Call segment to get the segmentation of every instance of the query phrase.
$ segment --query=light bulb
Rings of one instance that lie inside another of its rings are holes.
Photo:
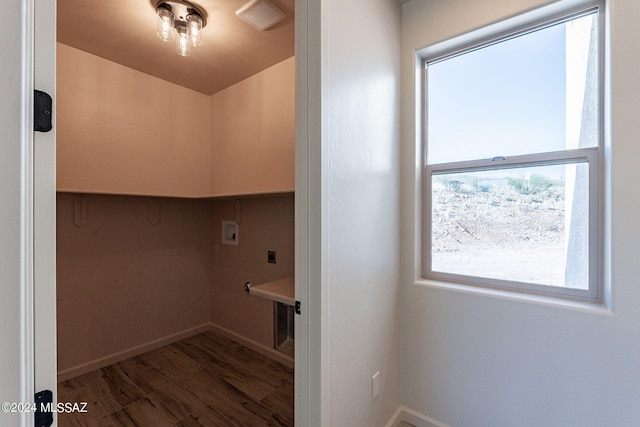
[[[172,38],[174,23],[174,14],[169,10],[162,7],[157,9],[157,37],[164,41],[168,41]]]
[[[189,14],[186,19],[187,21],[187,29],[188,35],[190,42],[193,46],[201,46],[203,43],[202,38],[202,34],[203,18],[196,14]]]
[[[189,56],[191,53],[191,45],[188,33],[187,28],[181,26],[176,28],[176,51],[179,55],[184,56]]]

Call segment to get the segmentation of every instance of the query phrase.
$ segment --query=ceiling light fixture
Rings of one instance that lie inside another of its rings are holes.
[[[176,52],[182,56],[189,56],[191,53],[191,47],[202,46],[202,30],[206,25],[206,15],[202,9],[187,1],[183,0],[159,0],[156,5],[157,25],[157,37],[166,42],[175,41],[176,45]]]

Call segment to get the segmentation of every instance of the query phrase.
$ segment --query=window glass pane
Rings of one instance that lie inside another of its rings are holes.
[[[432,175],[431,208],[432,233],[431,240],[431,270],[437,272],[588,290],[589,280],[588,254],[589,216],[588,210],[589,198],[588,178],[589,164],[585,163],[452,173],[441,173]]]
[[[595,13],[549,27],[438,62],[427,65],[427,163],[432,164],[554,151],[597,145],[598,112],[597,19]]]

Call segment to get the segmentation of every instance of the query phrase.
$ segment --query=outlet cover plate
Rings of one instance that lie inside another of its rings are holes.
[[[371,380],[372,390],[372,401],[376,399],[379,395],[381,390],[380,377],[380,372],[378,371],[373,375]]]

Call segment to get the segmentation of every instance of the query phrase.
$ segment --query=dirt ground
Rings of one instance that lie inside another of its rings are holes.
[[[541,284],[562,286],[564,282],[565,250],[565,224],[564,189],[553,188],[538,194],[520,194],[514,191],[452,191],[441,185],[434,185],[433,210],[433,270],[438,271]]]

